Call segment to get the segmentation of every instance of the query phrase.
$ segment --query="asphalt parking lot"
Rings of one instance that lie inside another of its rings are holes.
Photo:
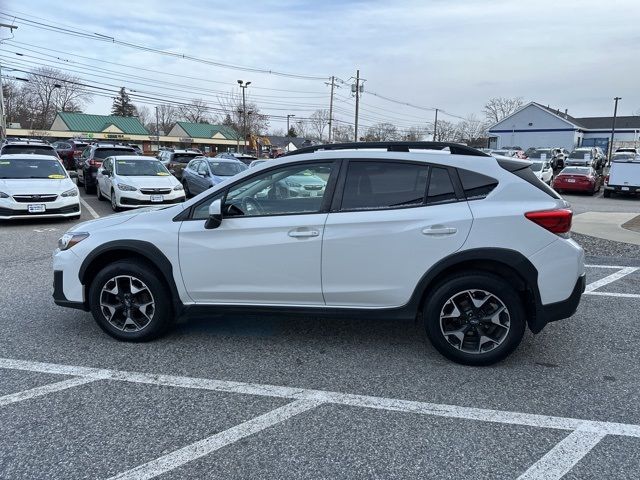
[[[548,325],[540,335],[527,334],[520,348],[502,364],[486,368],[465,367],[448,362],[426,343],[420,327],[408,322],[238,316],[205,318],[179,324],[166,338],[146,344],[122,344],[106,336],[87,313],[55,307],[51,298],[51,253],[58,237],[73,224],[67,220],[0,224],[0,326],[0,478],[120,478],[124,479],[281,478],[412,478],[637,479],[640,463],[640,375],[637,367],[640,356],[640,259],[589,257],[587,292],[574,318]],[[110,206],[85,197],[82,220],[111,214]]]

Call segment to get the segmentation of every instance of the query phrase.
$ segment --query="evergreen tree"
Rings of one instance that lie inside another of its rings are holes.
[[[126,92],[124,87],[121,87],[118,96],[114,98],[111,114],[116,116],[129,117],[136,115],[137,111],[135,105],[131,101],[130,97]]]
[[[292,125],[289,129],[289,130],[287,133],[287,137],[291,137],[295,138],[297,137],[297,133],[294,127]]]

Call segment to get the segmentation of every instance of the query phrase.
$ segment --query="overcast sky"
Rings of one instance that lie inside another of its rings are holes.
[[[484,101],[493,96],[518,96],[565,110],[575,116],[611,115],[614,95],[622,97],[618,114],[629,115],[640,110],[640,0],[600,1],[517,0],[503,1],[451,0],[381,1],[208,1],[120,0],[53,3],[49,0],[0,0],[0,11],[42,22],[112,37],[122,41],[242,66],[326,78],[334,75],[348,82],[358,67],[366,80],[361,123],[365,126],[388,119],[402,127],[430,122],[434,114],[383,100],[372,93],[426,107],[437,107],[460,116],[481,112]],[[328,108],[329,89],[322,80],[290,79],[264,73],[233,70],[145,52],[114,44],[35,28],[18,22],[14,40],[3,44],[2,63],[25,69],[39,62],[70,70],[89,82],[123,86],[172,100],[200,97],[216,106],[218,92],[238,91],[236,79],[250,80],[249,97],[270,114],[305,116],[317,108]],[[352,122],[353,100],[348,87],[337,89],[337,118]],[[97,97],[86,110],[91,113],[108,113],[111,100]],[[99,60],[168,73],[173,76],[103,63]],[[109,70],[105,72],[90,71],[80,63]],[[272,119],[271,126],[280,129],[285,122]],[[16,57],[17,50],[33,57]],[[149,80],[131,79],[132,74]],[[5,69],[4,74],[20,75]]]

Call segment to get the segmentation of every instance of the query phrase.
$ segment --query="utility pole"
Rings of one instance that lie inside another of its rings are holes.
[[[328,143],[331,143],[332,139],[332,124],[333,108],[334,92],[335,82],[335,78],[333,75],[331,78],[331,86],[330,101],[329,116],[329,120],[328,124],[329,126]]]
[[[0,64],[0,140],[4,140],[6,137],[6,118],[3,87],[1,68]],[[16,26],[3,23],[0,23],[0,28],[8,28],[13,38],[13,30],[19,28]],[[1,41],[6,39],[0,39],[0,44]]]
[[[611,160],[613,145],[615,130],[617,111],[618,101],[621,100],[621,97],[615,97],[614,100],[615,101],[614,108],[614,113],[612,121],[612,126],[610,139],[608,151],[608,157],[607,162],[609,163]]]
[[[243,136],[244,140],[243,149],[243,153],[246,153],[246,148],[247,126],[247,120],[246,103],[245,90],[251,83],[250,81],[245,83],[241,80],[237,80],[239,85],[242,90],[243,112]]]
[[[287,114],[287,135],[286,133],[287,139],[287,147],[286,145],[287,152],[289,152],[290,134],[290,118],[296,116],[293,114]]]
[[[360,85],[359,68],[356,75],[355,92],[355,130],[354,141],[358,143],[358,135],[359,105]],[[353,84],[352,87],[353,90]]]
[[[158,110],[158,106],[155,106],[156,122],[156,126],[157,146],[157,151],[159,155],[160,149],[160,140],[159,121]]]
[[[435,143],[436,139],[437,126],[438,116],[438,108],[436,108],[435,111],[435,116],[433,134],[433,140]]]

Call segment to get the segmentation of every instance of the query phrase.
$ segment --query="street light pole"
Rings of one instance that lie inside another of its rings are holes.
[[[608,157],[607,161],[610,162],[612,153],[616,122],[617,112],[618,101],[621,100],[621,97],[615,97],[614,100],[615,101],[614,108],[614,116],[613,114],[611,133],[608,151]]]
[[[247,120],[246,103],[245,90],[251,83],[250,81],[245,83],[243,80],[237,80],[239,85],[242,90],[243,112],[243,136],[244,140],[243,149],[243,153],[246,153],[246,148],[247,126],[246,124]]]
[[[435,111],[434,127],[433,132],[433,140],[435,143],[436,139],[437,126],[438,116],[438,108],[436,108]]]

